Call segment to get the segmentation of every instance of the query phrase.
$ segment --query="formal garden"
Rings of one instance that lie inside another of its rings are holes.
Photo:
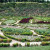
[[[7,50],[5,49],[10,50],[50,50],[50,2],[48,1],[44,1],[42,0],[43,1],[38,0],[40,1],[34,0],[26,0],[28,1],[24,0],[13,0],[15,1],[11,0],[12,1],[8,0],[1,0],[0,3],[0,50]]]

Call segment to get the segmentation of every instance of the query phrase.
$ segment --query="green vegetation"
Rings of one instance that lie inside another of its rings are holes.
[[[3,23],[10,24],[15,23],[15,21],[13,20],[8,20]]]
[[[0,43],[0,47],[9,47],[11,45],[8,43]]]
[[[45,17],[49,17],[50,15],[48,12],[50,12],[49,8],[50,9],[50,3],[41,3],[41,4],[40,3],[34,3],[34,2],[31,2],[29,3],[29,2],[17,2],[15,3],[14,1],[13,3],[0,3],[0,15],[2,17],[4,16],[6,19],[8,15],[8,19],[9,17],[15,17],[18,18],[22,16],[24,17],[24,16],[26,17],[26,16],[29,16],[30,17],[30,16],[42,16],[42,17],[45,16]],[[18,17],[18,16],[20,16]],[[4,11],[4,12],[3,12]]]
[[[17,47],[18,45],[18,43],[13,44],[13,47]]]
[[[46,30],[42,29],[37,29],[34,31],[41,35],[50,36],[50,29],[44,29]]]
[[[4,42],[5,43],[9,43],[13,40],[9,39],[0,39],[0,43]]]
[[[7,37],[0,35],[0,38],[3,39],[7,39]]]
[[[43,46],[50,45],[50,42],[42,42],[41,45]]]
[[[50,50],[50,46],[35,46],[37,47],[33,46],[35,47],[19,47],[13,48],[15,47],[5,48],[0,48],[0,50],[7,50],[5,49],[10,50]]]
[[[16,34],[27,35],[32,35],[33,33],[29,30],[31,29],[21,29],[9,28],[2,28],[2,31],[7,34],[11,35],[12,34],[13,35],[14,34],[18,35]]]

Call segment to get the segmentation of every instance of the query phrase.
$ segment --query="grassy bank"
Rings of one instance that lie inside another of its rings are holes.
[[[15,3],[0,3],[0,16],[12,16],[10,17],[15,16],[42,16],[49,17],[50,15],[50,3],[43,3],[31,2],[15,2],[17,3],[13,2]]]
[[[35,47],[13,47],[7,48],[9,47],[5,48],[7,47],[3,48],[4,47],[0,48],[0,50],[50,50],[50,46],[35,46],[37,47],[33,46]]]

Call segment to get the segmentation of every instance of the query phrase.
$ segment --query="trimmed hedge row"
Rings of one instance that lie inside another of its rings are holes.
[[[0,38],[4,39],[8,39],[4,36],[0,35]]]
[[[0,43],[0,47],[9,47],[11,45],[8,43]]]
[[[28,41],[26,42],[31,41],[26,39],[21,39],[15,38],[9,35],[5,34],[3,34],[9,38],[17,40],[23,42]]]
[[[42,42],[41,45],[43,46],[50,45],[50,42]]]
[[[8,43],[12,41],[11,39],[0,39],[0,42],[3,42]]]
[[[33,42],[38,41],[36,42],[43,41],[50,41],[50,38],[37,38],[33,40],[23,39],[15,38],[9,35],[5,34],[3,34],[9,38],[17,40],[23,42],[28,41],[26,42],[31,42],[35,41]]]
[[[2,31],[6,34],[11,35],[15,35],[13,34],[18,35],[18,34],[25,35],[32,35],[34,33],[29,30],[31,29],[20,29],[8,28],[2,28],[2,30],[0,31]]]

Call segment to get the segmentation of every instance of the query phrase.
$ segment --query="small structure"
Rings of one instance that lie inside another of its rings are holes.
[[[28,18],[25,18],[20,21],[20,23],[29,23],[29,20],[34,18],[32,17]]]

